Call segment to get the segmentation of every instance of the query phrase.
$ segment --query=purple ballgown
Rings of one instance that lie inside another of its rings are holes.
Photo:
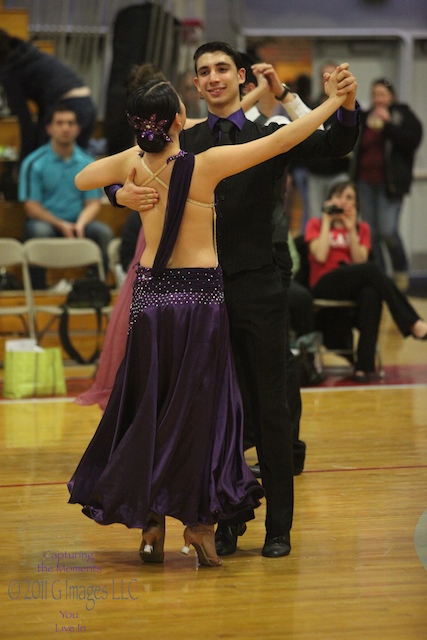
[[[69,484],[70,502],[82,504],[84,513],[100,524],[122,523],[131,528],[145,528],[149,512],[175,517],[190,527],[199,522],[208,525],[233,517],[238,511],[257,508],[265,492],[246,465],[243,450],[243,408],[231,351],[228,320],[224,299],[221,268],[164,268],[174,244],[187,195],[194,162],[192,153],[176,159],[171,178],[165,229],[153,269],[137,266],[125,356],[119,368],[110,399],[100,423]]]

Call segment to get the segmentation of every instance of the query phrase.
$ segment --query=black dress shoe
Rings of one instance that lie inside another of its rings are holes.
[[[266,540],[264,546],[262,550],[262,555],[265,557],[275,558],[289,555],[291,549],[290,542],[290,537],[288,533],[287,535],[283,535],[274,537]]]
[[[215,535],[215,545],[218,556],[225,556],[234,554],[236,552],[237,544],[237,537],[243,535],[247,528],[245,522],[238,525],[228,525],[224,523],[219,523]]]
[[[261,479],[261,475],[259,462],[257,462],[257,463],[253,465],[249,465],[249,468],[253,474],[256,478]],[[294,465],[293,476],[301,475],[303,471],[303,467],[299,467]]]

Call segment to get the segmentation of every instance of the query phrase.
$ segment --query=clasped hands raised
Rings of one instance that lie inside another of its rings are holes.
[[[344,62],[337,66],[333,74],[327,73],[324,74],[325,87],[324,85],[325,94],[329,96],[333,88],[335,81],[337,84],[337,96],[346,96],[343,107],[350,110],[354,109],[355,105],[357,86],[357,82],[355,77],[349,69],[349,63]],[[255,63],[251,68],[259,84],[265,84],[265,91],[269,90],[275,95],[280,95],[283,91],[282,83],[277,73],[272,65],[267,63]]]
[[[335,91],[337,96],[345,96],[342,105],[345,109],[354,110],[356,106],[356,98],[357,82],[355,77],[349,69],[349,64],[345,62],[337,66],[332,74],[328,73],[324,73],[324,88],[326,95],[330,96]],[[151,209],[157,204],[159,197],[157,191],[150,187],[140,187],[136,185],[134,180],[136,171],[133,168],[128,175],[125,184],[116,193],[116,197],[118,204],[125,205],[130,209],[142,212]],[[283,92],[283,86],[273,66],[267,63],[258,63],[252,66],[252,70],[257,77],[258,82],[264,82],[267,88],[276,95],[278,95]]]

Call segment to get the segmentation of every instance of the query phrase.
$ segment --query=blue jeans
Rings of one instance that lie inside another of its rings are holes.
[[[386,266],[383,253],[383,245],[387,249],[394,272],[406,272],[408,268],[408,263],[402,240],[399,234],[399,218],[402,206],[402,197],[392,198],[388,196],[384,185],[371,185],[360,180],[357,185],[358,189],[359,205],[362,217],[371,226],[373,256],[375,260],[385,272]]]
[[[93,221],[85,226],[85,237],[91,239],[100,247],[103,259],[105,273],[107,274],[109,266],[108,263],[108,254],[107,250],[109,242],[113,237],[113,233],[110,227],[104,223],[97,221]],[[62,237],[59,231],[53,226],[46,222],[32,218],[27,218],[25,222],[24,233],[24,241],[33,238],[51,238]],[[31,267],[30,272],[33,289],[46,289],[46,284],[45,269],[37,267]]]

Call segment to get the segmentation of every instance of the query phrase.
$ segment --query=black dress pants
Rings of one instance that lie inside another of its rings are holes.
[[[291,530],[293,513],[293,462],[292,429],[286,395],[286,297],[280,273],[276,266],[271,266],[230,276],[224,275],[225,298],[229,316],[231,341],[244,406],[245,426],[254,437],[267,504],[266,525],[267,538],[281,535]],[[253,518],[253,512],[237,515],[230,523],[242,522]]]

